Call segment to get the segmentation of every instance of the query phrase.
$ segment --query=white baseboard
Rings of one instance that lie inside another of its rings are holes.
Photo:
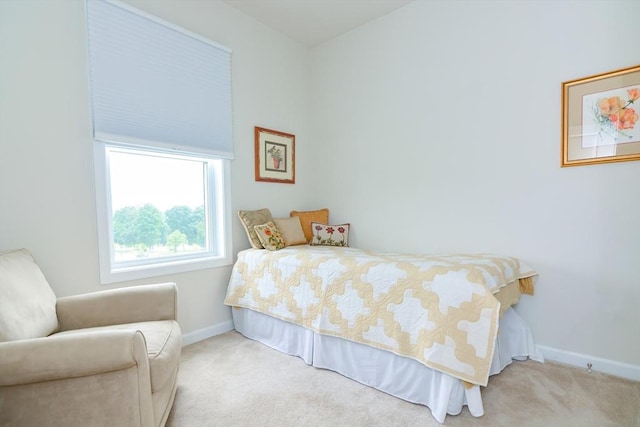
[[[182,339],[182,345],[183,347],[206,339],[224,333],[228,332],[234,329],[234,326],[232,320],[231,320],[209,326],[186,334],[183,334]]]
[[[557,349],[544,346],[537,346],[547,360],[587,369],[587,364],[591,363],[591,370],[636,381],[640,381],[640,365],[636,365],[619,362],[601,358]]]

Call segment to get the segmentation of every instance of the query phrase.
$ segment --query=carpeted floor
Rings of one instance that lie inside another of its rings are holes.
[[[245,427],[294,427],[318,426],[345,427],[440,426],[427,407],[406,402],[346,378],[336,373],[311,367],[298,358],[280,353],[260,343],[250,340],[235,332],[230,332],[184,347],[175,402],[167,423],[168,427],[202,427],[206,426]],[[491,377],[488,387],[482,389],[485,416],[477,418],[471,416],[465,407],[460,415],[446,417],[445,426],[498,426],[591,427],[640,427],[640,383],[549,362],[543,364],[529,361],[513,363],[499,375]]]

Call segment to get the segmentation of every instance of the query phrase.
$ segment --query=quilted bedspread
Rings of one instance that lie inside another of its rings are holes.
[[[225,300],[226,305],[248,308],[300,325],[321,334],[336,336],[389,351],[418,361],[429,367],[473,384],[486,385],[497,333],[500,304],[493,294],[507,284],[521,279],[531,287],[537,273],[520,262],[517,258],[484,254],[430,255],[389,254],[351,248],[313,246],[295,246],[276,251],[251,249],[240,252],[233,268]]]

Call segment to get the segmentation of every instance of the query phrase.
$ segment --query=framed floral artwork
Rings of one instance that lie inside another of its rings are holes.
[[[255,126],[255,181],[261,181],[295,184],[295,135]]]
[[[640,160],[640,65],[562,83],[562,167],[613,162]]]

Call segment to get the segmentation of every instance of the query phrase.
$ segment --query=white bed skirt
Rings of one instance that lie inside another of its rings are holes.
[[[482,416],[484,412],[479,386],[465,387],[462,381],[451,376],[429,368],[414,360],[358,343],[331,336],[321,335],[297,325],[287,322],[248,309],[232,308],[235,329],[240,333],[284,353],[300,357],[308,364],[318,368],[329,369],[361,383],[407,401],[428,406],[438,423],[443,423],[447,414],[458,415],[466,404],[474,417]],[[499,373],[514,360],[523,360],[529,358],[540,362],[544,361],[542,354],[536,348],[531,331],[526,323],[510,307],[501,318],[490,375]]]

